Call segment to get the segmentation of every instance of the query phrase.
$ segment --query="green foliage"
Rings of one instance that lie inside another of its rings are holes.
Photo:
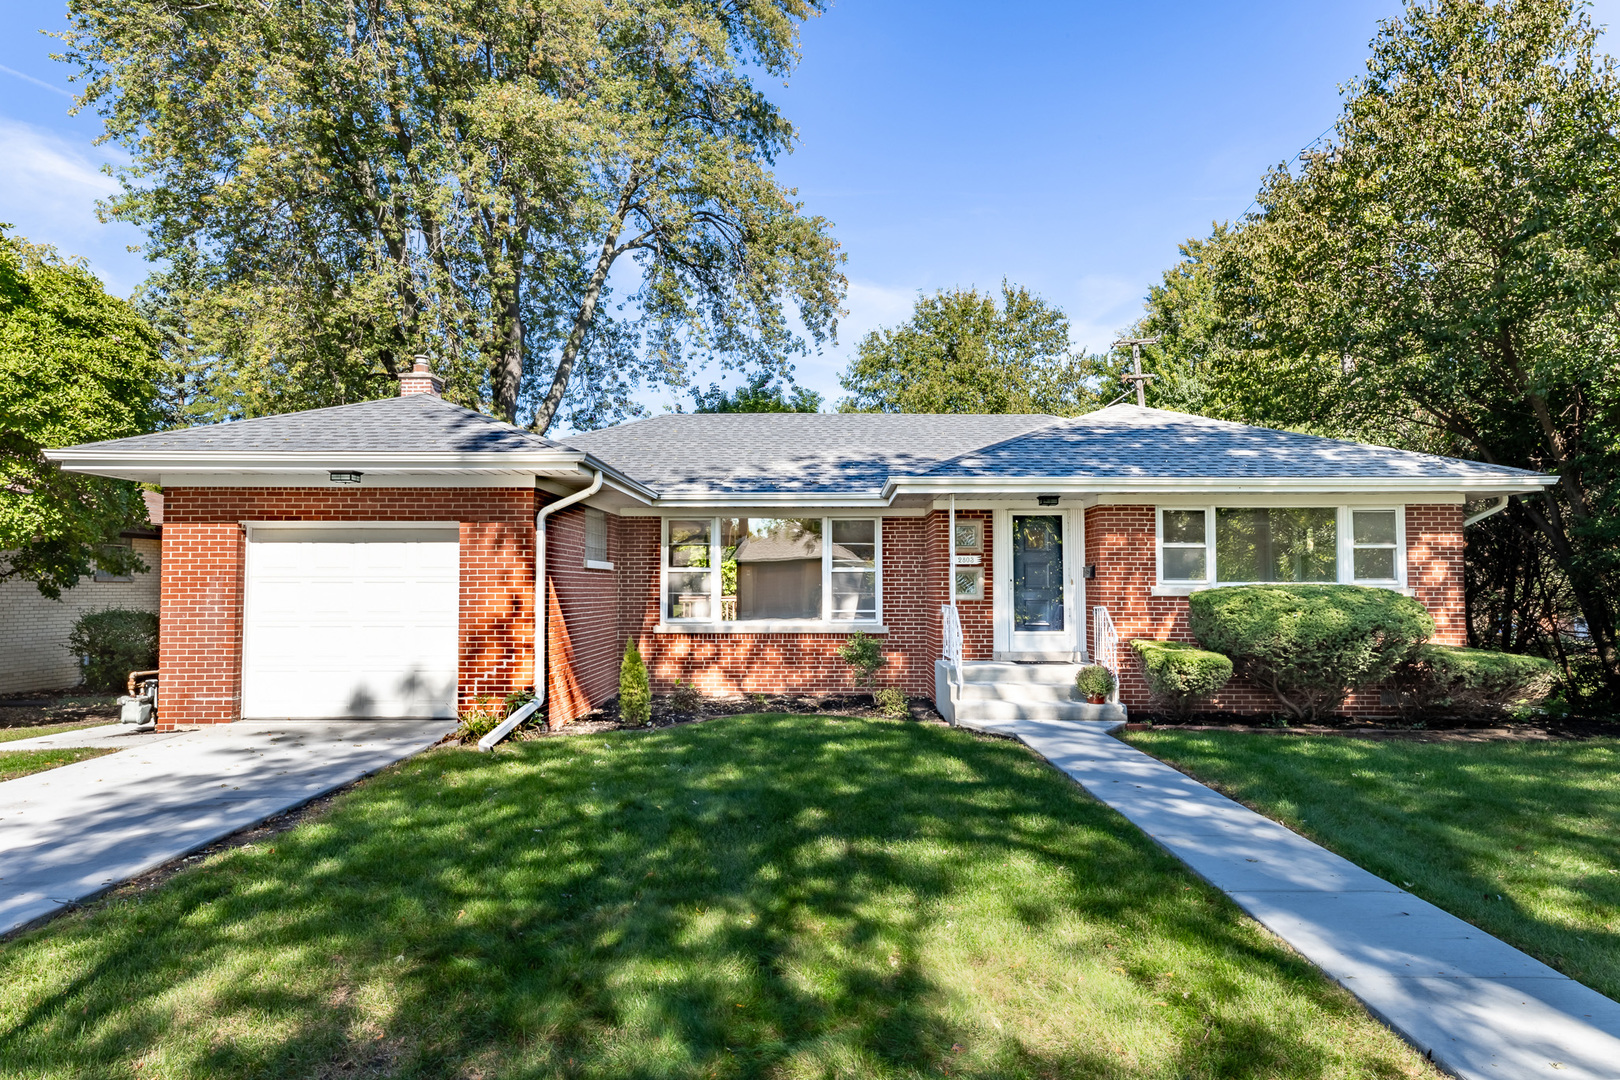
[[[1404,712],[1420,715],[1441,713],[1462,718],[1503,717],[1539,704],[1549,696],[1560,674],[1556,663],[1539,657],[1430,643],[1419,647],[1411,661],[1391,681]]]
[[[1112,693],[1116,686],[1116,679],[1112,672],[1105,666],[1093,664],[1082,667],[1077,673],[1075,682],[1077,691],[1084,697],[1106,697]]]
[[[503,701],[504,715],[508,716],[534,700],[536,695],[530,689],[520,689],[508,693]]]
[[[128,674],[133,671],[155,669],[158,665],[159,620],[157,614],[147,611],[115,608],[82,614],[75,622],[69,633],[67,649],[75,655],[84,658],[83,683],[87,688],[105,691],[126,690]]]
[[[1148,685],[1153,694],[1174,716],[1185,717],[1196,700],[1209,697],[1227,684],[1233,673],[1234,665],[1228,657],[1181,642],[1135,639],[1129,643],[1140,659]]]
[[[883,715],[891,718],[902,719],[909,716],[909,701],[904,691],[897,687],[884,687],[877,690],[874,695],[875,703]]]
[[[822,396],[813,390],[774,381],[768,373],[758,373],[745,384],[728,393],[712,383],[707,391],[693,389],[696,413],[813,413],[819,411],[823,402]]]
[[[778,372],[805,346],[783,310],[789,302],[816,343],[831,339],[844,286],[839,249],[825,220],[808,214],[770,168],[796,134],[754,80],[786,78],[797,62],[799,25],[822,9],[822,0],[562,2],[430,0],[411,5],[298,3],[131,4],[118,0],[74,0],[64,55],[86,82],[82,101],[131,156],[109,214],[146,230],[148,257],[168,267],[150,280],[147,300],[186,366],[185,408],[198,415],[250,415],[388,396],[413,353],[430,353],[452,399],[545,429],[561,414],[581,428],[633,411],[638,386],[683,383],[694,361]]]
[[[504,713],[496,706],[494,697],[483,696],[476,699],[471,707],[461,713],[461,724],[457,734],[464,740],[477,740],[493,731],[504,719]]]
[[[871,686],[878,670],[887,665],[888,659],[882,653],[880,639],[857,631],[849,636],[836,650],[836,655],[854,669],[856,684],[862,686]]]
[[[1419,601],[1390,590],[1346,585],[1252,585],[1201,590],[1189,597],[1189,621],[1193,634],[1203,646],[1231,658],[1237,673],[1271,692],[1290,717],[1303,720],[1323,719],[1333,713],[1351,690],[1378,684],[1390,677],[1434,631],[1433,620]]]
[[[648,673],[634,636],[629,636],[627,640],[621,665],[618,704],[621,721],[632,726],[644,726],[651,722],[651,692]]]
[[[697,713],[702,707],[703,697],[693,684],[676,679],[668,698],[669,705],[674,712],[688,715]]]
[[[1612,60],[1598,53],[1591,18],[1571,0],[1440,0],[1408,4],[1403,18],[1381,23],[1365,77],[1350,84],[1334,134],[1266,177],[1248,219],[1185,247],[1186,258],[1153,293],[1142,328],[1168,335],[1154,362],[1165,377],[1155,400],[1191,411],[1557,473],[1558,486],[1522,499],[1483,529],[1489,540],[1470,551],[1470,640],[1557,656],[1571,688],[1620,701],[1620,452],[1620,184],[1620,80]],[[1579,618],[1586,635],[1568,632]]]
[[[61,258],[54,250],[7,235],[0,225],[0,493],[0,582],[14,577],[34,582],[42,594],[53,599],[94,571],[99,557],[103,569],[120,574],[146,569],[131,549],[114,545],[121,531],[147,521],[144,503],[135,483],[67,474],[43,458],[41,450],[152,431],[160,419],[154,407],[162,366],[153,332],[127,303],[107,295],[98,280],[83,266]]]
[[[859,343],[857,355],[839,381],[851,395],[838,404],[841,411],[928,413],[1045,413],[1071,416],[1098,407],[1094,362],[1071,354],[1068,319],[1063,312],[1022,287],[1002,282],[1000,307],[995,297],[972,289],[943,290],[917,300],[912,318],[897,328],[872,331]]]

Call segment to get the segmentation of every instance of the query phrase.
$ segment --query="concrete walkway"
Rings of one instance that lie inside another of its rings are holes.
[[[134,735],[114,725],[0,744],[3,751],[83,746],[128,747],[120,752],[0,783],[0,936],[32,923],[244,828],[249,827],[432,746],[457,726],[451,721],[346,721],[338,722],[244,722],[177,733]]]
[[[1466,1078],[1554,1077],[1613,1080],[1620,1077],[1620,1004],[1212,790],[1109,735],[1120,724],[1018,720],[975,722],[974,729],[1018,738],[1125,817],[1353,994],[1375,1015],[1444,1069]]]

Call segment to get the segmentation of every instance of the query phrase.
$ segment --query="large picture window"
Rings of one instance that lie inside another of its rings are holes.
[[[664,564],[665,618],[672,621],[715,622],[876,622],[880,617],[880,521],[870,518],[723,518],[665,519]]]
[[[1207,507],[1158,509],[1159,581],[1168,586],[1267,583],[1328,583],[1347,581],[1388,586],[1404,583],[1400,512],[1391,508],[1368,509],[1340,507]]]

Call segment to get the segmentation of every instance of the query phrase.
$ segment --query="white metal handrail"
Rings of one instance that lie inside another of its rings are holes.
[[[1120,674],[1119,659],[1119,639],[1111,617],[1104,606],[1098,605],[1093,608],[1093,632],[1094,646],[1092,662],[1107,668],[1114,676],[1114,689],[1109,697],[1110,703],[1118,703]]]
[[[965,645],[963,631],[957,608],[953,605],[942,605],[943,635],[942,657],[953,664],[959,673],[963,662]]]

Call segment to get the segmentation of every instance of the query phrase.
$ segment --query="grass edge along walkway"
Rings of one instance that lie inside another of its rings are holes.
[[[1620,1000],[1620,806],[1620,740],[1439,743],[1158,729],[1130,733],[1125,740],[1334,852],[1533,956],[1612,999]]]
[[[7,751],[0,743],[0,782],[16,779],[109,754],[121,749],[117,747],[99,748],[71,748]]]
[[[149,893],[125,893],[0,947],[0,1075],[127,1075],[140,1067],[169,1077],[333,1074],[350,1069],[403,1076],[522,1075],[585,1077],[1424,1077],[1434,1072],[1354,1001],[1130,826],[1019,745],[918,722],[753,714],[671,729],[536,740],[486,755],[445,747],[389,769],[336,799],[327,816],[264,842],[218,854]]]

